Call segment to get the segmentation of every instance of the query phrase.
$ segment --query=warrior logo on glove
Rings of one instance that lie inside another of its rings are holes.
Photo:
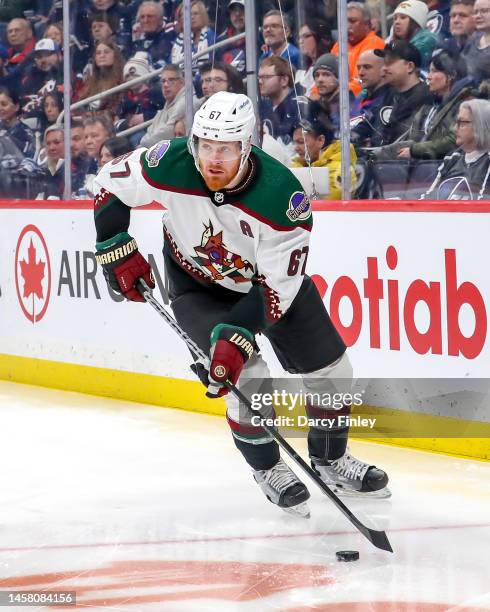
[[[109,286],[117,293],[122,293],[128,300],[144,302],[144,298],[136,288],[136,284],[141,277],[150,288],[154,288],[155,284],[150,265],[139,252],[135,239],[125,232],[123,232],[106,241],[97,243],[96,262],[103,267],[104,275]]]

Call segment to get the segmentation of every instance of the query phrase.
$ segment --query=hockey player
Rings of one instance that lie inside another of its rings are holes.
[[[252,417],[222,385],[227,378],[245,390],[269,376],[267,365],[257,350],[255,336],[260,333],[269,340],[283,367],[289,372],[302,374],[305,390],[315,394],[325,390],[333,379],[346,379],[350,385],[352,373],[344,344],[332,323],[313,281],[304,273],[312,224],[310,203],[297,179],[287,168],[251,144],[255,121],[252,103],[246,95],[220,92],[210,97],[197,112],[189,137],[160,142],[149,149],[140,148],[105,165],[95,180],[96,255],[110,287],[132,301],[144,301],[134,284],[141,278],[154,288],[151,269],[128,232],[132,207],[162,200],[167,210],[164,220],[164,257],[172,309],[180,326],[210,357],[210,372],[202,376],[212,398],[226,395],[228,420],[235,444],[253,470],[255,480],[270,501],[291,512],[308,517],[308,489],[280,457],[278,445],[262,427],[252,424]],[[339,492],[388,497],[386,473],[351,456],[347,450],[348,427],[327,429],[312,427],[307,438],[313,468]],[[310,418],[348,414],[348,408],[332,412],[314,405],[306,407]]]

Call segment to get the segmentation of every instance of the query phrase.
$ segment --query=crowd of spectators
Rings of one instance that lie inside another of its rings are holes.
[[[61,0],[1,0],[0,13],[0,196],[62,198],[64,190],[64,54],[69,48],[71,101],[80,103],[71,113],[71,169],[73,197],[90,197],[93,177],[102,164],[139,146],[150,147],[163,139],[186,135],[183,24],[183,6],[180,0],[70,0],[70,39],[64,42]],[[385,0],[388,10],[387,35],[382,36],[380,0],[348,1],[347,6],[351,179],[355,197],[384,197],[405,192],[413,197],[485,199],[489,196],[490,152],[490,0]],[[291,167],[328,167],[329,189],[323,196],[333,199],[341,197],[341,107],[336,0],[302,0],[303,15],[298,23],[298,4],[293,0],[256,2],[259,22],[258,67],[247,66],[245,36],[245,12],[245,0],[193,0],[191,6],[192,51],[199,56],[193,60],[194,110],[218,90],[246,93],[246,75],[256,70],[263,149]],[[131,80],[130,87],[99,96]],[[229,44],[212,50],[212,45],[230,40]]]

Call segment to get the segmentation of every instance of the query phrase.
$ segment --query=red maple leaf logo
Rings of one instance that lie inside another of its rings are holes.
[[[39,299],[43,299],[43,290],[41,282],[45,275],[45,263],[40,260],[36,263],[36,251],[31,237],[30,245],[28,249],[28,258],[27,262],[24,260],[20,261],[21,275],[25,281],[24,284],[23,297],[26,298],[33,294],[37,296]]]

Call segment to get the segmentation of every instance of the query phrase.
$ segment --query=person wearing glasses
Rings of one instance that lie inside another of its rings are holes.
[[[433,183],[421,199],[454,200],[490,200],[490,100],[474,99],[462,102],[459,109],[456,121],[456,143],[459,149],[446,157],[438,170],[437,176]]]
[[[161,140],[172,138],[174,135],[174,126],[177,121],[185,118],[185,83],[183,74],[179,66],[172,64],[166,65],[161,74],[161,82],[162,92],[165,99],[165,106],[155,116],[146,133],[140,141],[140,145],[146,147],[150,147]]]
[[[300,57],[299,49],[293,44],[288,41],[291,35],[291,25],[289,19],[285,14],[281,16],[280,10],[271,10],[264,15],[262,29],[262,33],[265,45],[262,48],[262,54],[259,59],[259,65],[267,58],[274,56],[283,58],[296,69],[299,67]]]
[[[488,66],[490,63],[490,0],[476,0],[473,11],[473,15],[476,31],[470,40],[465,51],[465,58],[467,62],[469,73],[473,75],[476,81],[480,81],[488,77]]]
[[[299,114],[297,101],[293,87],[293,80],[287,60],[276,56],[270,56],[260,64],[258,78],[261,98],[260,105],[260,116],[262,120],[264,131],[289,148],[290,156],[293,152],[292,138],[295,126],[299,123]]]
[[[318,99],[318,93],[314,94],[315,84],[313,73],[313,67],[318,58],[329,51],[332,45],[331,32],[326,22],[319,19],[309,19],[307,18],[299,30],[298,41],[302,57],[304,68],[296,72],[295,82],[302,87],[306,96],[310,98]]]

